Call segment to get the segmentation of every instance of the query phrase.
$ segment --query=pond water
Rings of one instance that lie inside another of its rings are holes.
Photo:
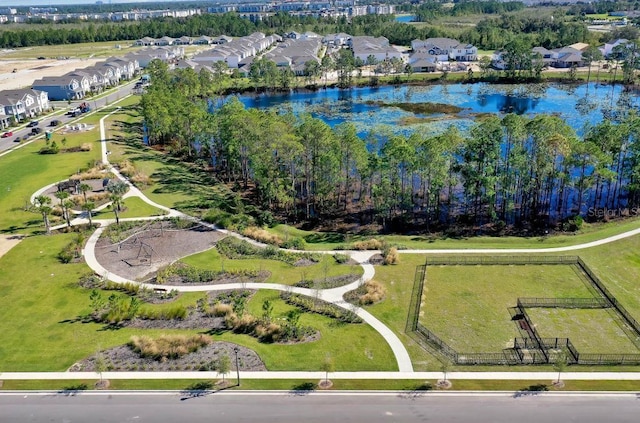
[[[245,95],[238,97],[247,106],[261,109],[274,108],[281,111],[290,111],[297,114],[308,113],[323,120],[332,126],[348,121],[354,122],[361,137],[378,125],[388,126],[392,131],[408,133],[418,130],[430,134],[439,133],[453,125],[464,131],[469,129],[478,115],[515,113],[530,116],[543,113],[560,115],[581,135],[586,124],[598,122],[615,114],[618,109],[638,108],[638,94],[624,91],[622,86],[603,85],[594,83],[577,85],[555,84],[527,84],[501,85],[480,83],[472,84],[457,83],[422,86],[391,86],[356,88],[345,90],[334,88],[277,94]],[[406,111],[396,107],[381,107],[379,103],[442,103],[462,108],[461,112],[453,114],[440,113],[425,115]]]
[[[395,17],[395,21],[398,22],[403,23],[407,23],[414,22],[416,17],[415,15],[396,15]]]

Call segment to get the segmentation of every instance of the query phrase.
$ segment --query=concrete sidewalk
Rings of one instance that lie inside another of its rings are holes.
[[[447,379],[454,380],[516,380],[553,381],[558,379],[558,372],[447,372]],[[332,372],[328,374],[329,379],[394,380],[436,380],[445,378],[442,372],[368,372]],[[197,371],[187,372],[103,372],[102,377],[106,379],[119,380],[190,379],[207,379],[222,378],[217,372]],[[0,380],[59,380],[100,379],[99,375],[94,372],[6,372],[0,374]],[[325,379],[325,373],[321,371],[240,371],[240,379],[261,379],[265,380],[292,379]],[[635,381],[640,380],[640,372],[564,372],[560,375],[562,380],[604,380]],[[232,379],[237,375],[232,371],[224,376]]]

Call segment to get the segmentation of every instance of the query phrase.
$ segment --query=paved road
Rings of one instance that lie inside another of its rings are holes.
[[[83,102],[87,102],[94,111],[114,102],[132,92],[136,81],[131,82],[121,86],[116,90],[103,97],[96,99],[89,99],[74,101],[69,105],[65,102],[53,102],[56,109],[54,112],[35,119],[39,121],[38,127],[42,128],[43,132],[40,137],[44,135],[44,130],[59,129],[60,125],[56,128],[50,126],[51,120],[60,120],[62,125],[74,122],[84,116],[76,118],[62,114],[58,111],[73,108]],[[25,126],[30,121],[26,120],[20,129],[10,129],[13,133],[12,137],[0,138],[0,152],[8,150],[18,145],[15,141],[17,137],[24,139],[25,135],[31,132],[32,128]],[[37,137],[30,137],[29,141]]]
[[[532,423],[564,421],[586,423],[614,423],[637,422],[640,402],[634,395],[608,396],[587,395],[565,396],[518,396],[513,394],[491,395],[474,394],[400,393],[371,394],[363,393],[306,394],[291,392],[287,393],[220,393],[204,395],[169,393],[159,395],[121,394],[52,394],[42,395],[21,393],[14,395],[0,396],[0,421],[13,423],[32,422],[149,422],[158,423],[182,421],[191,423],[206,422],[252,422],[269,423],[354,422],[381,423],[393,422],[412,423],[437,422],[441,423],[456,422]]]

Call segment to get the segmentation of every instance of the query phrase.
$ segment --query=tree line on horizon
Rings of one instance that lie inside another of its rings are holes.
[[[22,25],[5,26],[0,33],[0,48],[9,48],[94,42],[135,40],[146,37],[216,36],[223,35],[242,37],[256,31],[281,34],[294,30],[299,32],[312,31],[321,34],[344,32],[355,36],[366,35],[387,37],[391,44],[409,46],[412,40],[439,37],[448,37],[457,39],[464,43],[470,43],[481,49],[492,50],[502,49],[517,40],[531,47],[539,45],[548,48],[560,47],[579,42],[594,44],[610,39],[617,34],[598,34],[589,32],[585,23],[559,9],[552,16],[541,14],[524,13],[521,2],[459,2],[452,8],[444,8],[439,2],[430,2],[413,9],[419,19],[425,22],[424,27],[396,22],[393,15],[367,15],[348,18],[299,17],[280,12],[256,22],[240,17],[237,13],[195,15],[184,18],[165,17],[133,22],[70,21],[65,23],[35,22]],[[464,29],[441,26],[435,19],[444,15],[459,16],[484,12],[485,17],[474,26]],[[637,39],[637,32],[634,37],[625,36],[620,38]]]
[[[160,145],[185,161],[198,162],[211,171],[221,183],[232,184],[238,192],[253,193],[254,203],[264,210],[291,220],[325,221],[342,217],[362,224],[377,223],[387,230],[404,231],[422,228],[428,230],[487,225],[500,228],[508,226],[539,230],[560,225],[564,228],[576,227],[591,210],[604,208],[615,209],[640,205],[640,117],[629,107],[586,129],[581,137],[560,117],[545,114],[529,117],[513,114],[480,117],[466,135],[452,127],[437,135],[419,130],[407,135],[394,133],[384,128],[373,128],[361,139],[354,124],[346,122],[332,128],[324,122],[307,114],[278,113],[272,110],[246,109],[236,96],[213,102],[210,76],[187,69],[170,70],[155,62],[150,71],[153,83],[142,97],[141,108],[150,145]]]

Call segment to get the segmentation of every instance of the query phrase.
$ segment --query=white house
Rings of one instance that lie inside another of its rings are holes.
[[[411,44],[413,51],[426,51],[431,55],[437,57],[438,60],[443,62],[451,60],[464,61],[477,61],[477,48],[470,44],[462,44],[457,40],[449,38],[429,38],[425,40],[413,40]]]

